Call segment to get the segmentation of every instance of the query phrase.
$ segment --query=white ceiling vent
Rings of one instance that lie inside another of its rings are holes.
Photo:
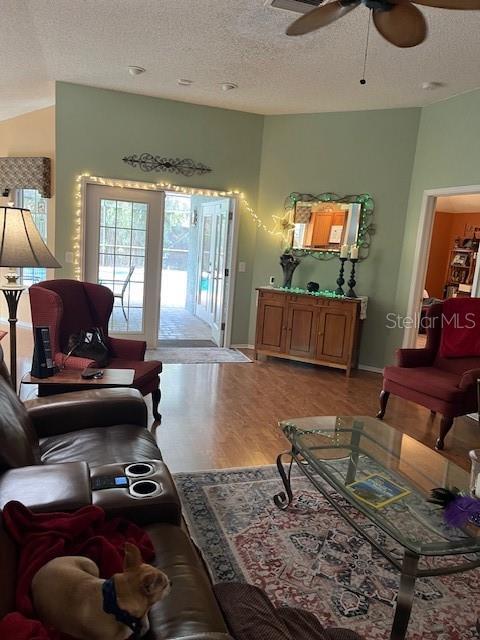
[[[281,9],[288,10],[299,13],[306,13],[314,8],[319,6],[325,3],[325,0],[269,0],[269,3],[272,7]]]

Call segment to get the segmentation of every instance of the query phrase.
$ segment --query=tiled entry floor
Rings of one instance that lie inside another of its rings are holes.
[[[211,328],[203,321],[192,314],[186,309],[174,307],[162,307],[160,314],[159,340],[212,340]]]

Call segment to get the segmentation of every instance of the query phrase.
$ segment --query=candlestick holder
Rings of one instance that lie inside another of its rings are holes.
[[[358,297],[354,289],[354,288],[356,284],[355,275],[355,266],[358,261],[358,259],[352,259],[351,257],[350,261],[352,265],[351,270],[350,277],[348,283],[349,289],[346,295],[351,298],[356,298]]]
[[[345,295],[345,293],[342,287],[345,282],[344,275],[345,262],[349,259],[340,257],[339,259],[341,264],[340,267],[339,277],[337,278],[336,282],[338,286],[336,290],[335,289],[335,294],[340,295]]]

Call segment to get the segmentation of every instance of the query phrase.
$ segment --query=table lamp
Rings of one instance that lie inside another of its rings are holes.
[[[0,206],[0,267],[9,267],[9,271],[6,275],[7,284],[0,286],[5,296],[9,310],[10,338],[10,374],[15,391],[17,387],[16,359],[16,330],[18,302],[22,292],[26,287],[18,283],[19,275],[15,269],[21,267],[33,267],[58,268],[62,267],[46,246],[33,220],[30,210],[6,206]]]

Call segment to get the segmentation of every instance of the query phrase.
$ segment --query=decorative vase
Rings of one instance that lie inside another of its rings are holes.
[[[283,272],[283,288],[291,288],[292,278],[294,272],[296,268],[300,263],[300,260],[291,254],[289,253],[285,253],[280,256],[280,264],[282,268]]]
[[[471,461],[470,490],[470,494],[475,497],[480,498],[480,449],[474,449],[469,452],[469,456]]]

